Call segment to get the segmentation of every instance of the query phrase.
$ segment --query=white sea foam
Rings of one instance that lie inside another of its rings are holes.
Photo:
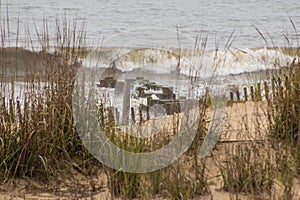
[[[254,84],[258,80],[249,80],[239,79],[231,80],[231,76],[226,76],[240,74],[246,72],[253,72],[270,69],[276,69],[287,66],[295,60],[298,62],[298,58],[287,55],[276,49],[268,49],[264,48],[258,49],[251,49],[224,51],[203,51],[200,53],[196,53],[189,51],[178,52],[178,50],[157,48],[141,49],[119,48],[102,48],[104,49],[95,48],[83,61],[84,67],[106,67],[114,64],[116,68],[120,69],[123,72],[131,72],[135,70],[142,70],[147,76],[148,72],[155,74],[159,74],[164,76],[157,76],[155,80],[158,84],[174,87],[174,92],[184,96],[200,96],[205,93],[206,83],[211,86],[218,85],[218,88],[224,85],[224,91],[229,89],[231,85],[235,86],[246,84]],[[212,83],[207,83],[205,79],[197,84],[193,90],[188,89],[189,80],[174,80],[167,75],[173,72],[188,75],[203,77],[213,77],[216,75],[224,75],[227,77],[215,78]],[[11,98],[12,94],[22,102],[26,89],[24,83],[15,82],[13,92],[9,83],[4,89],[2,85],[0,96],[4,96]],[[110,101],[109,104],[111,106],[118,103]],[[153,76],[144,78],[150,80]]]
[[[260,49],[249,49],[239,50],[237,49],[225,51],[204,51],[200,54],[193,53],[193,51],[185,51],[182,53],[174,50],[158,48],[139,49],[119,48],[121,49],[116,48],[112,49],[96,49],[83,61],[84,67],[104,67],[113,66],[124,72],[129,72],[135,70],[140,70],[149,71],[160,74],[168,74],[171,72],[179,72],[185,75],[191,76],[210,77],[216,75],[223,75],[240,74],[246,72],[254,72],[262,70],[275,69],[288,66],[293,62],[294,58],[281,52],[280,50],[262,48]]]

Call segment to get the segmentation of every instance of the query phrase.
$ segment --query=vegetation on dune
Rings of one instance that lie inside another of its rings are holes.
[[[285,67],[289,70],[273,72],[271,78],[273,93],[268,94],[273,98],[267,98],[267,106],[265,115],[268,120],[267,138],[263,140],[255,138],[242,143],[238,141],[233,144],[227,141],[220,141],[209,157],[205,158],[199,158],[198,154],[210,121],[207,115],[213,100],[208,96],[199,101],[200,119],[196,136],[191,146],[183,156],[170,166],[154,172],[143,174],[136,174],[128,173],[106,167],[94,159],[83,145],[78,135],[74,122],[72,103],[72,97],[77,70],[81,67],[80,59],[84,54],[84,24],[79,29],[75,22],[70,26],[65,18],[61,24],[57,19],[56,28],[57,32],[55,36],[56,41],[54,53],[48,53],[50,37],[47,32],[48,28],[47,20],[41,33],[36,32],[40,46],[38,51],[32,46],[32,51],[22,50],[16,46],[4,48],[9,37],[9,30],[8,21],[3,23],[0,31],[2,46],[0,51],[0,181],[4,183],[14,179],[28,177],[32,179],[48,182],[56,178],[59,173],[70,175],[75,171],[79,174],[96,176],[99,171],[104,171],[107,179],[107,185],[102,186],[108,188],[112,198],[133,199],[133,198],[146,199],[158,197],[176,199],[189,199],[211,194],[210,186],[214,184],[215,178],[210,176],[212,163],[216,166],[217,176],[222,182],[222,190],[232,193],[245,194],[255,198],[264,197],[271,199],[294,199],[293,178],[300,174],[300,130],[299,126],[300,118],[300,67],[296,60],[288,66],[277,66],[278,68]],[[159,134],[149,140],[145,140],[122,135],[115,131],[115,125],[105,118],[105,108],[99,106],[99,120],[103,125],[111,141],[128,151],[141,152],[158,149],[170,141],[170,135],[163,133]],[[16,86],[16,80],[24,82],[25,86],[23,98],[14,93]],[[97,189],[91,184],[91,194],[102,192],[101,188]],[[256,118],[255,131],[262,131],[258,118]],[[283,186],[282,192],[278,194],[274,188],[278,185]],[[219,155],[220,151],[225,145],[226,155]],[[291,55],[299,55],[296,49],[292,49]],[[285,48],[283,52],[288,53],[289,48]],[[72,193],[82,193],[80,189]],[[230,106],[234,106],[235,102],[230,102]],[[247,129],[249,134],[256,134]]]
[[[89,158],[87,151],[83,147],[74,127],[72,111],[72,94],[75,76],[79,66],[78,55],[83,39],[82,30],[69,30],[66,23],[64,24],[61,31],[61,25],[57,24],[57,47],[59,51],[53,54],[46,53],[44,49],[49,48],[43,44],[48,40],[47,32],[39,33],[45,37],[40,40],[42,48],[42,52],[31,52],[17,48],[0,48],[1,58],[1,90],[8,92],[11,95],[2,97],[0,107],[0,139],[2,147],[0,153],[0,174],[1,181],[5,181],[10,178],[14,178],[26,176],[31,176],[45,179],[55,175],[58,169],[67,164],[71,167],[81,168],[80,163],[76,163],[74,157],[80,158],[81,162]],[[18,96],[21,94],[14,94],[15,88],[15,80],[22,80],[26,86],[23,99]],[[7,34],[2,26],[1,31],[2,38]]]
[[[129,199],[162,194],[178,199],[185,199],[199,195],[208,194],[209,190],[205,176],[205,165],[196,155],[198,149],[193,145],[195,150],[192,156],[194,164],[191,172],[186,171],[181,162],[170,167],[156,172],[145,174],[132,174],[104,167],[92,157],[83,145],[76,130],[72,109],[72,96],[77,70],[81,67],[80,59],[86,51],[81,49],[84,42],[84,27],[77,28],[75,23],[71,27],[64,18],[62,25],[58,20],[56,26],[57,31],[55,47],[49,47],[48,25],[46,20],[42,33],[36,32],[40,47],[32,46],[30,51],[17,47],[6,47],[6,42],[10,37],[8,23],[1,27],[2,48],[0,50],[1,77],[0,82],[1,91],[0,112],[0,182],[5,183],[13,179],[26,178],[47,182],[55,180],[57,176],[62,174],[71,175],[75,172],[86,174],[85,172],[97,174],[99,170],[104,170],[107,176],[110,193],[114,196]],[[170,140],[161,133],[162,137],[157,144],[154,139],[148,142],[132,137],[123,138],[110,130],[110,139],[120,146],[138,153],[150,147],[158,148]],[[16,81],[22,81],[25,86],[23,93],[15,93]],[[107,129],[112,130],[112,124],[108,123]],[[49,48],[54,48],[54,53],[49,53]],[[95,166],[99,168],[94,172]],[[75,192],[81,193],[81,189]],[[176,177],[177,172],[180,176]]]

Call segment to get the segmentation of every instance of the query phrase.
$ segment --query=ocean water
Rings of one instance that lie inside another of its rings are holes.
[[[149,1],[141,0],[91,0],[87,1],[71,0],[0,0],[1,6],[1,26],[7,26],[6,20],[9,15],[9,36],[4,44],[8,46],[16,45],[27,48],[33,44],[28,44],[29,34],[34,46],[39,46],[37,32],[42,33],[46,21],[48,25],[47,30],[50,37],[50,45],[56,45],[55,33],[57,32],[56,21],[62,24],[63,18],[67,20],[72,29],[74,20],[78,29],[84,24],[86,35],[84,46],[93,48],[92,53],[82,60],[84,67],[106,67],[116,62],[116,67],[124,74],[136,74],[139,68],[138,76],[144,76],[145,79],[156,78],[163,84],[175,88],[169,75],[177,70],[178,63],[180,60],[180,74],[186,77],[196,76],[201,79],[198,84],[202,94],[206,85],[221,86],[222,90],[228,94],[226,90],[233,85],[239,86],[254,84],[261,81],[266,77],[266,73],[262,74],[257,72],[276,69],[286,66],[295,59],[276,48],[270,49],[265,47],[298,47],[298,30],[300,26],[300,0],[273,1],[269,0],[262,1],[256,0],[213,0],[209,1],[199,0],[153,0]],[[188,49],[187,52],[179,53],[176,49]],[[199,47],[200,53],[193,51],[195,45]],[[187,93],[187,88],[183,88],[180,92]]]
[[[19,23],[21,39],[28,33],[27,28],[31,34],[36,34],[35,26],[41,31],[45,18],[48,22],[50,35],[54,35],[55,31],[55,20],[60,19],[64,16],[71,21],[76,20],[78,25],[85,21],[87,39],[86,46],[97,46],[102,45],[103,41],[125,31],[145,29],[144,31],[136,31],[140,34],[135,35],[131,34],[124,34],[122,38],[123,44],[117,43],[113,45],[125,46],[129,47],[144,44],[146,40],[153,41],[157,44],[163,44],[167,43],[178,47],[177,41],[172,39],[176,37],[177,30],[194,39],[198,36],[207,37],[207,49],[215,49],[217,45],[219,49],[224,48],[229,38],[233,39],[232,40],[231,48],[250,48],[268,46],[297,46],[297,30],[300,25],[300,2],[297,0],[287,0],[283,1],[275,0],[267,0],[263,1],[257,0],[189,0],[185,1],[179,0],[153,0],[149,1],[143,0],[91,0],[87,1],[71,0],[1,0],[1,14],[2,18],[6,15],[7,7],[10,20],[11,41],[13,44],[13,37],[16,32]],[[256,29],[263,33],[267,41],[265,42]],[[291,18],[296,27],[296,32],[290,20]],[[284,36],[288,37],[289,41],[288,43]],[[19,45],[23,45],[20,38]],[[107,46],[114,42],[108,42]],[[151,31],[151,28],[157,28]],[[165,31],[166,28],[171,31]]]

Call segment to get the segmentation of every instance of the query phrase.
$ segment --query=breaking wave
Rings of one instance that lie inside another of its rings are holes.
[[[86,67],[99,67],[104,68],[111,67],[116,68],[123,72],[127,72],[137,70],[142,70],[149,71],[160,74],[167,74],[173,71],[183,75],[205,77],[210,77],[214,75],[226,75],[239,74],[247,72],[253,72],[271,69],[277,69],[288,66],[293,62],[298,62],[298,58],[288,54],[281,49],[277,48],[237,49],[224,51],[218,50],[211,50],[207,51],[198,49],[194,50],[185,49],[157,48],[94,48],[83,61],[83,65]]]

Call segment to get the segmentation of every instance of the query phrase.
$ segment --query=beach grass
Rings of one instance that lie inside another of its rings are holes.
[[[75,25],[72,30],[68,30],[68,25],[63,23],[63,25],[57,24],[57,48],[61,51],[57,51],[53,54],[45,53],[46,44],[48,40],[47,32],[40,33],[38,34],[46,36],[40,40],[41,44],[42,50],[38,52],[31,52],[17,48],[1,48],[1,87],[3,92],[8,92],[9,96],[6,95],[1,97],[1,115],[0,137],[3,148],[0,154],[1,162],[0,166],[1,180],[6,181],[11,178],[27,176],[48,179],[57,173],[61,166],[69,165],[69,167],[81,167],[71,159],[74,156],[79,158],[83,161],[89,158],[87,152],[83,147],[74,127],[72,109],[72,93],[75,76],[79,66],[76,52],[80,49],[82,40],[82,35],[78,35]],[[25,86],[24,98],[20,98],[19,94],[15,94],[15,79],[23,81]],[[10,36],[3,31],[7,29],[2,27],[1,32],[2,38]]]
[[[1,33],[0,64],[1,68],[0,91],[1,96],[0,103],[0,181],[4,186],[17,179],[33,180],[45,184],[44,190],[56,197],[57,193],[64,193],[56,186],[59,180],[71,178],[71,182],[80,182],[78,176],[84,176],[90,179],[84,192],[78,183],[75,188],[66,181],[64,186],[68,190],[63,194],[70,198],[95,198],[105,191],[109,194],[104,198],[117,199],[197,199],[201,198],[212,199],[217,195],[227,195],[226,197],[246,198],[289,199],[298,198],[294,183],[300,172],[300,131],[299,127],[300,101],[300,73],[299,64],[295,61],[288,66],[277,66],[288,68],[288,73],[274,72],[271,77],[276,80],[271,98],[263,108],[268,128],[262,129],[260,118],[250,117],[262,115],[258,110],[250,114],[246,112],[238,127],[240,132],[245,132],[253,139],[245,141],[241,140],[234,141],[220,140],[209,156],[205,158],[199,158],[198,154],[210,121],[208,114],[211,108],[211,98],[207,96],[199,102],[200,120],[196,136],[191,146],[183,156],[168,167],[156,171],[143,174],[127,173],[104,166],[91,155],[84,146],[77,132],[74,122],[72,103],[72,98],[77,70],[81,67],[81,59],[87,52],[84,47],[85,29],[85,24],[79,26],[64,19],[56,21],[55,47],[49,45],[51,37],[47,34],[48,24],[46,19],[41,33],[37,33],[40,47],[33,47],[28,51],[15,46],[6,46],[10,36],[8,19],[1,23]],[[114,131],[115,125],[104,119],[104,108],[99,108],[99,120],[108,131],[108,137],[117,145],[129,151],[140,152],[157,149],[171,141],[169,133],[162,133],[151,140],[139,140],[134,137],[127,137]],[[249,103],[229,101],[227,108],[233,108],[240,104],[246,105],[249,110],[255,110],[260,100]],[[19,94],[15,94],[16,80],[22,81],[26,87],[23,100]],[[285,48],[284,52],[295,55],[299,55],[297,49]],[[253,127],[249,129],[249,123],[244,119],[248,117],[254,120]],[[92,181],[96,176],[102,180],[98,184]],[[234,123],[229,121],[228,127],[237,127]],[[48,53],[51,48],[56,50],[52,53]],[[278,80],[287,80],[279,83]],[[219,187],[214,190],[212,186]],[[262,133],[265,137],[261,140]]]

